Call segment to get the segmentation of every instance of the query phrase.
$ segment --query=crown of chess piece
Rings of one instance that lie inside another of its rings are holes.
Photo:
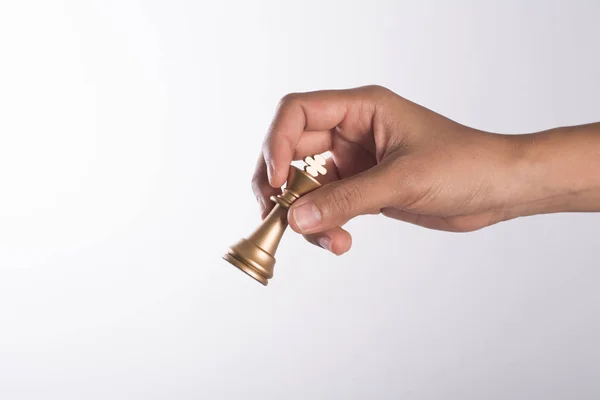
[[[275,202],[275,206],[255,231],[246,238],[239,241],[229,248],[222,257],[227,261],[257,281],[266,286],[273,275],[275,260],[274,256],[281,239],[288,225],[287,216],[288,210],[292,203],[305,194],[310,192],[321,186],[316,177],[326,174],[325,160],[320,154],[304,159],[306,164],[303,169],[291,166],[286,185],[281,194],[271,197],[271,201]]]

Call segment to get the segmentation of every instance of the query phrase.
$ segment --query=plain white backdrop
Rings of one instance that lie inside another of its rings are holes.
[[[491,131],[517,133],[600,120],[599,2],[591,1],[357,1],[27,1],[0,1],[0,399],[598,399],[600,395],[600,215],[569,214],[529,217],[468,234],[435,232],[378,217],[362,217],[347,225],[354,236],[354,249],[338,258],[287,232],[278,251],[275,277],[266,289],[219,258],[229,245],[251,231],[259,221],[259,211],[249,184],[260,146],[279,98],[289,92],[379,84],[464,124]]]

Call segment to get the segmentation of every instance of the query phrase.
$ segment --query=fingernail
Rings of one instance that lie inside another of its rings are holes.
[[[327,250],[330,251],[330,245],[331,241],[329,237],[324,236],[317,239],[317,242],[322,248]]]
[[[316,205],[312,203],[307,203],[294,208],[293,213],[293,218],[296,223],[298,227],[301,231],[305,231],[315,227],[321,222],[322,217],[320,212]]]
[[[274,172],[274,164],[273,160],[268,160],[267,165],[267,171],[269,183],[272,183],[272,180]]]

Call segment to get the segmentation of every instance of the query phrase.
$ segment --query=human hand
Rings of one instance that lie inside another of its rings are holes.
[[[287,95],[281,101],[264,143],[253,179],[253,188],[265,216],[270,209],[268,197],[279,192],[287,177],[290,163],[310,155],[330,151],[332,156],[327,165],[330,182],[297,200],[289,210],[288,218],[291,228],[302,234],[311,242],[338,254],[346,252],[351,247],[351,235],[340,226],[358,215],[381,213],[386,216],[430,228],[451,231],[472,231],[510,218],[533,213],[525,205],[539,202],[540,194],[529,188],[527,179],[515,179],[525,166],[524,157],[533,141],[532,135],[502,135],[480,131],[460,124],[405,99],[382,87],[371,86],[347,90],[322,91]]]

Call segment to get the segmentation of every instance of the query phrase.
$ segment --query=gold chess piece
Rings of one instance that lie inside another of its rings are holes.
[[[239,241],[229,248],[223,256],[224,259],[262,284],[266,286],[269,279],[273,277],[274,266],[276,261],[274,256],[281,239],[288,225],[287,216],[288,210],[292,203],[305,194],[321,186],[316,177],[326,174],[325,159],[320,155],[316,155],[303,160],[307,165],[302,169],[291,166],[286,186],[283,190],[282,194],[271,197],[271,201],[276,202],[275,206],[254,232],[246,238]]]

